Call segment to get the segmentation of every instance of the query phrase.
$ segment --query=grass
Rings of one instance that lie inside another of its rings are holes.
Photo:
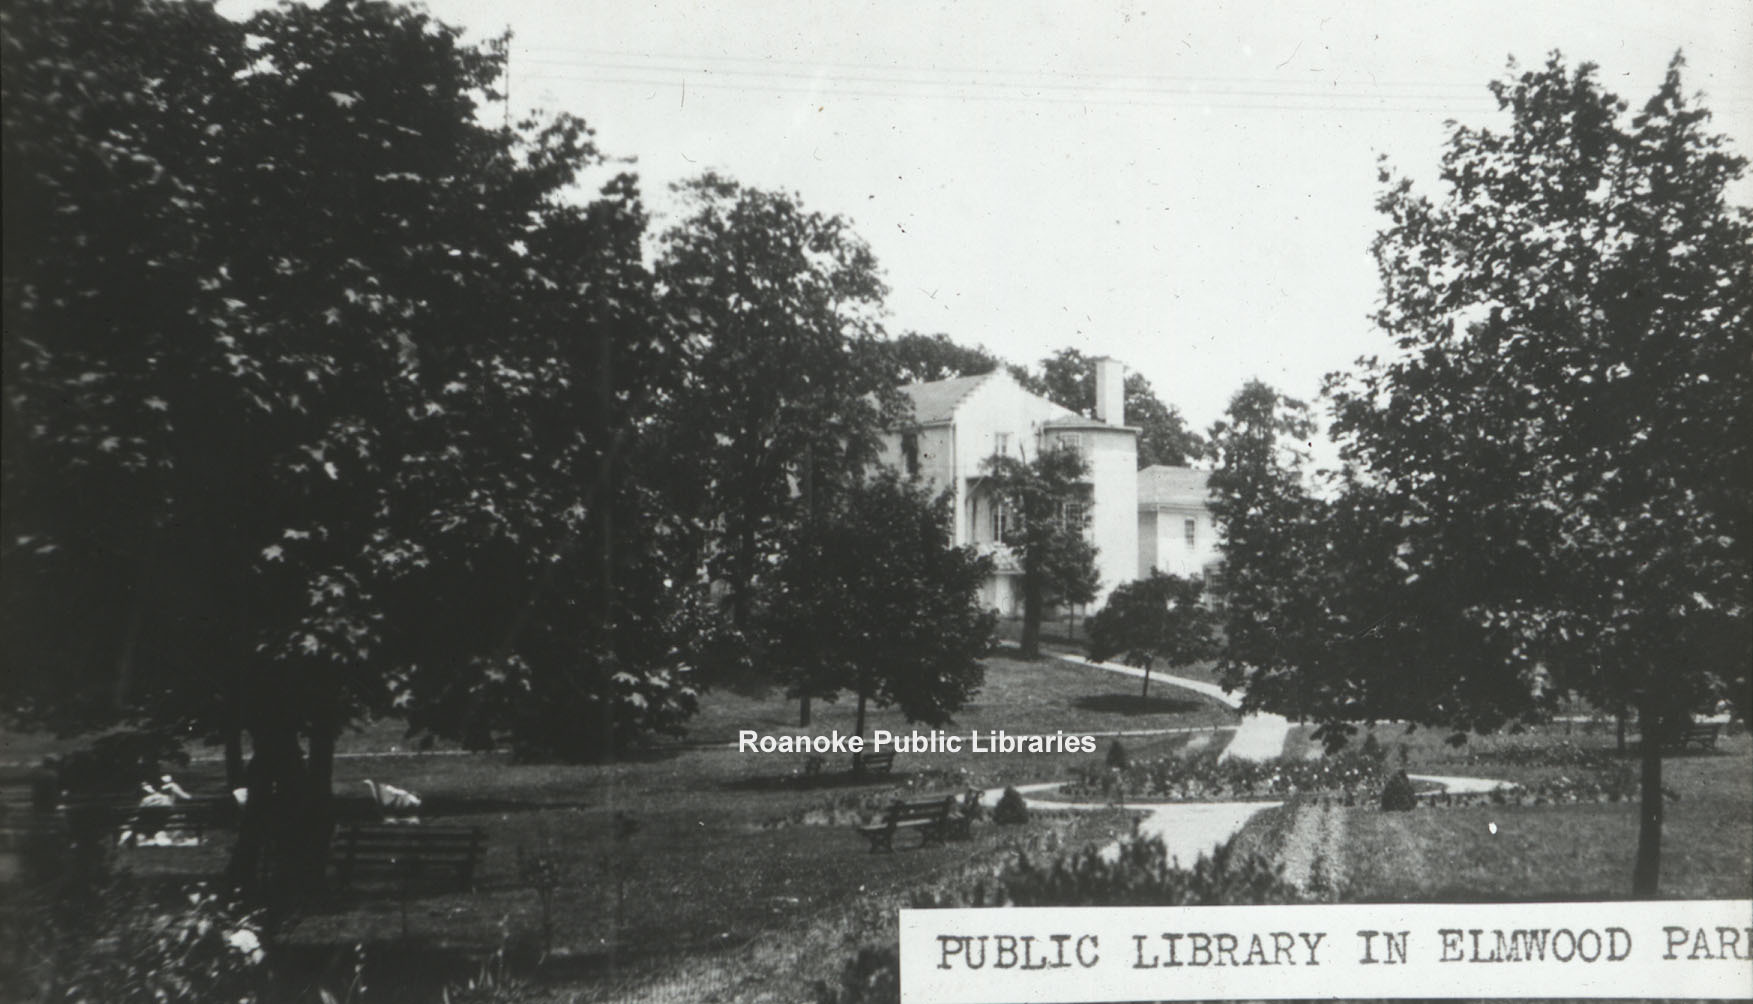
[[[1638,804],[1633,802],[1534,806],[1486,805],[1386,813],[1368,805],[1342,809],[1344,860],[1337,863],[1347,901],[1516,901],[1627,898],[1638,837]],[[1663,781],[1674,797],[1666,805],[1662,853],[1661,895],[1668,898],[1742,898],[1753,894],[1753,736],[1723,737],[1716,752],[1666,758]],[[1526,762],[1538,747],[1568,751],[1573,745],[1609,755],[1613,749],[1612,734],[1591,738],[1553,726],[1513,735],[1470,737],[1466,747],[1448,747],[1441,737],[1404,737],[1409,771],[1479,776],[1526,782],[1577,768]],[[1318,810],[1307,802],[1262,813],[1237,838],[1269,854],[1280,855],[1298,814]],[[1393,760],[1398,748],[1384,737]]]
[[[289,994],[322,976],[332,988],[350,969],[354,944],[366,945],[373,1001],[432,999],[441,984],[469,975],[479,958],[508,943],[521,947],[520,964],[558,998],[795,999],[811,979],[831,979],[845,962],[849,932],[892,929],[894,911],[918,891],[985,875],[1020,843],[1074,846],[1107,841],[1130,826],[1123,812],[1042,814],[1021,830],[981,825],[970,843],[872,856],[846,824],[855,812],[896,796],[1068,778],[1071,767],[1101,764],[1111,740],[1102,738],[1094,754],[902,754],[891,777],[852,779],[838,761],[822,776],[805,776],[803,755],[740,753],[728,746],[740,729],[797,734],[795,701],[710,693],[686,740],[660,743],[621,763],[601,765],[518,764],[501,754],[414,753],[394,723],[377,724],[344,737],[335,773],[341,813],[369,815],[365,777],[409,788],[425,797],[425,819],[484,828],[490,842],[477,893],[357,894],[320,903],[294,930],[284,952],[300,974]],[[1395,814],[1330,807],[1323,817],[1343,821],[1341,874],[1349,900],[1465,900],[1621,897],[1628,886],[1637,825],[1635,804],[1427,809]],[[1234,727],[1236,715],[1216,703],[1163,685],[1141,702],[1136,680],[1051,659],[1029,662],[1002,654],[988,660],[985,686],[947,729],[1041,733],[1145,732],[1122,740],[1133,759],[1176,753],[1199,730]],[[1664,896],[1747,896],[1753,889],[1753,738],[1725,735],[1720,753],[1670,758],[1666,780],[1681,798],[1669,806],[1664,853]],[[1613,731],[1554,726],[1447,746],[1442,732],[1377,726],[1377,742],[1412,772],[1533,780],[1578,767],[1540,760],[1612,753]],[[125,868],[147,875],[200,877],[218,872],[230,848],[224,839],[199,849],[140,849],[118,855]],[[1266,853],[1282,853],[1304,807],[1295,804],[1257,816],[1239,838]],[[542,897],[518,874],[518,850],[545,856],[553,870],[553,944],[542,946]],[[222,789],[222,768],[209,750],[177,777],[197,794]],[[853,708],[845,702],[816,702],[812,733],[852,730]],[[45,749],[40,739],[0,736],[0,756],[32,760]],[[898,713],[873,710],[867,729],[909,730]],[[1293,729],[1287,755],[1308,751],[1307,729]],[[616,818],[635,821],[632,837],[617,839]],[[532,967],[534,950],[553,949],[541,967]]]

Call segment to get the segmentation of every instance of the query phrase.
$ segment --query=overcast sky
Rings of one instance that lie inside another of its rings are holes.
[[[1368,321],[1377,293],[1371,257],[1378,153],[1415,178],[1431,178],[1449,118],[1480,125],[1495,118],[1487,86],[1511,58],[1538,65],[1552,49],[1599,64],[1605,85],[1635,105],[1651,95],[1675,50],[1685,51],[1687,89],[1705,92],[1717,128],[1753,155],[1753,2],[1266,2],[1149,4],[988,0],[933,3],[429,0],[430,10],[478,38],[511,29],[511,110],[567,110],[587,119],[605,153],[634,158],[651,206],[665,223],[670,182],[713,168],[753,185],[799,192],[808,208],[847,216],[878,256],[890,287],[888,330],[938,332],[1025,363],[1065,346],[1120,358],[1203,429],[1249,376],[1313,399],[1322,374],[1387,345]]]

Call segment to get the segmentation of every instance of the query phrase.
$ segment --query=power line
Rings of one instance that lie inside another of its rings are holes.
[[[537,70],[524,78],[607,85],[670,88],[902,100],[914,99],[1052,105],[1186,107],[1202,109],[1319,112],[1352,112],[1453,113],[1490,111],[1496,104],[1458,102],[1442,105],[1397,103],[1409,100],[1429,101],[1431,97],[1411,95],[1379,98],[1379,104],[1331,104],[1333,98],[1368,102],[1371,97],[1361,94],[1333,95],[1262,92],[1147,91],[1135,97],[1116,100],[1117,92],[1091,91],[1082,95],[1058,96],[1023,93],[1020,88],[1013,93],[987,91],[966,93],[948,89],[912,90],[849,88],[842,86],[815,87],[683,77],[663,79],[622,75],[554,73]],[[1237,97],[1259,97],[1273,100],[1253,101],[1225,100]],[[1302,103],[1276,103],[1272,101],[1289,101]]]

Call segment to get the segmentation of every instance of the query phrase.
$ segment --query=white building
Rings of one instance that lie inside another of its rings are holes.
[[[1218,529],[1209,507],[1208,472],[1189,468],[1157,465],[1138,471],[1137,512],[1138,560],[1136,574],[1142,579],[1154,570],[1189,578],[1205,578],[1221,561]]]
[[[1055,445],[1068,445],[1081,451],[1089,464],[1089,534],[1096,547],[1100,582],[1095,607],[1099,607],[1114,587],[1137,576],[1140,567],[1138,477],[1136,465],[1138,429],[1124,425],[1123,365],[1114,359],[1096,359],[1094,418],[1087,418],[1027,391],[1004,371],[902,387],[914,407],[913,426],[885,434],[881,462],[953,491],[955,511],[954,544],[971,545],[995,558],[996,572],[984,587],[983,600],[1005,615],[1021,614],[1020,570],[1013,554],[1000,542],[1006,514],[982,488],[985,460],[1001,454],[1026,460]]]

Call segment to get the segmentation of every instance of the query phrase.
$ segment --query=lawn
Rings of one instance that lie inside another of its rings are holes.
[[[873,856],[850,827],[851,820],[897,796],[1066,779],[1073,767],[1100,764],[1112,739],[1102,738],[1095,754],[902,754],[892,776],[852,779],[838,757],[818,776],[804,774],[804,755],[743,753],[731,746],[739,729],[798,735],[795,701],[710,693],[687,738],[660,742],[616,764],[518,764],[502,753],[414,752],[392,722],[374,725],[344,738],[334,780],[344,815],[368,815],[366,777],[418,791],[427,821],[476,825],[488,833],[489,850],[474,894],[360,895],[318,901],[293,930],[279,957],[302,975],[286,981],[290,999],[310,1000],[315,982],[345,983],[357,945],[365,945],[371,1001],[432,999],[439,986],[466,977],[485,955],[506,946],[554,999],[795,999],[812,980],[835,977],[855,936],[892,929],[894,911],[923,889],[949,888],[984,875],[1020,846],[1036,854],[1110,840],[1131,826],[1124,812],[1038,813],[1025,827],[976,826],[971,842]],[[1309,871],[1312,846],[1352,901],[1619,898],[1629,885],[1636,805],[1484,806],[1392,813],[1306,801],[1258,815],[1241,836],[1250,846]],[[1003,655],[988,660],[985,688],[947,729],[1041,733],[1121,733],[1133,760],[1175,753],[1192,738],[1234,727],[1236,715],[1212,701],[1164,686],[1140,702],[1134,679],[1054,660],[1030,662]],[[1673,896],[1748,896],[1753,888],[1753,737],[1724,736],[1719,753],[1671,758],[1663,894]],[[1532,781],[1613,761],[1611,732],[1549,727],[1448,745],[1444,733],[1381,725],[1374,732],[1390,763],[1418,772]],[[141,849],[117,854],[123,867],[141,875],[200,877],[218,872],[230,843],[224,836],[196,849]],[[207,752],[177,778],[198,793],[222,788],[222,766]],[[845,702],[817,702],[810,733],[851,730],[853,709]],[[544,937],[543,896],[519,868],[520,853],[547,865],[552,938]],[[23,760],[42,748],[21,737],[3,737],[6,755]],[[873,711],[867,729],[907,730],[893,711]],[[1286,755],[1310,753],[1305,729],[1296,729]]]
[[[1554,805],[1480,805],[1389,813],[1370,806],[1320,806],[1311,799],[1260,815],[1250,823],[1240,838],[1282,860],[1294,860],[1299,838],[1342,850],[1339,861],[1324,864],[1339,877],[1347,901],[1521,901],[1625,898],[1628,894],[1639,826],[1637,802]],[[1671,795],[1665,811],[1661,893],[1666,898],[1744,898],[1753,893],[1753,739],[1744,734],[1723,737],[1716,753],[1690,753],[1665,759],[1664,782]],[[1528,783],[1578,769],[1574,763],[1542,764],[1536,758],[1543,749],[1564,760],[1592,754],[1613,755],[1612,734],[1588,736],[1553,726],[1513,735],[1470,737],[1465,747],[1449,747],[1440,735],[1406,734],[1397,728],[1381,740],[1396,761],[1400,742],[1407,747],[1408,771],[1475,776]]]

